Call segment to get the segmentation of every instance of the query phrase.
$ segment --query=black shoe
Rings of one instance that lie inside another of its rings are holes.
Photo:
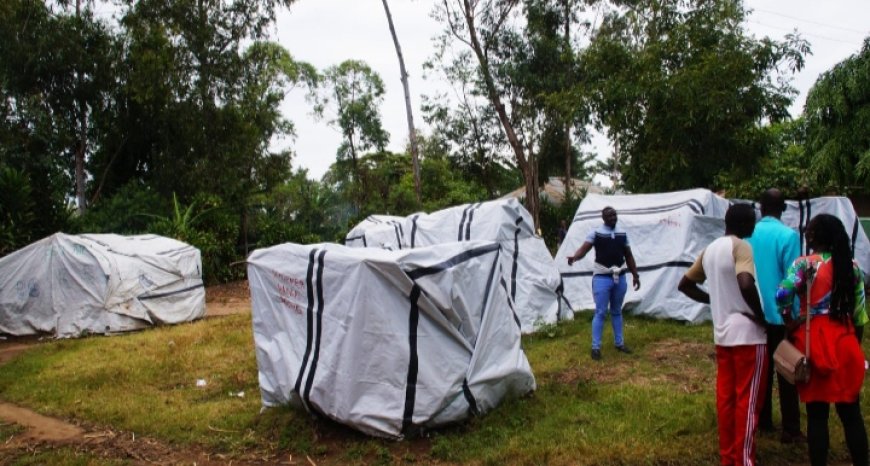
[[[601,353],[599,349],[592,349],[591,352],[591,358],[596,361],[602,360],[601,359]]]
[[[616,350],[623,353],[628,354],[632,354],[632,352],[627,346],[623,345],[621,346],[616,346]]]

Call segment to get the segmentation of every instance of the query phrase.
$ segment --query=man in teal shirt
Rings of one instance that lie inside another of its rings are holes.
[[[770,432],[774,430],[772,415],[772,391],[774,368],[772,356],[777,346],[786,336],[784,322],[776,307],[776,294],[777,288],[793,262],[800,254],[800,241],[797,232],[782,223],[780,217],[785,208],[784,198],[779,189],[771,188],[763,193],[760,200],[761,220],[756,224],[754,232],[748,240],[753,250],[757,279],[767,326],[768,366],[768,380],[764,404],[760,414],[759,427],[762,431]],[[784,443],[795,443],[805,441],[805,436],[801,433],[799,403],[796,387],[777,374],[779,389],[783,432],[780,440]]]

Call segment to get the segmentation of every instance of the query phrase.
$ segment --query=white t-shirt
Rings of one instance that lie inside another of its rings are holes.
[[[732,346],[766,344],[766,332],[764,328],[749,317],[753,314],[750,308],[741,295],[737,279],[738,274],[744,272],[756,276],[751,246],[745,241],[734,236],[724,236],[712,242],[702,253],[686,273],[686,277],[693,282],[700,283],[706,280],[708,284],[714,329],[714,343],[720,346]]]

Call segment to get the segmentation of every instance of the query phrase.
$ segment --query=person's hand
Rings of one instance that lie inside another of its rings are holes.
[[[634,274],[633,277],[633,287],[635,291],[639,290],[640,286],[641,286],[639,276],[636,274]]]

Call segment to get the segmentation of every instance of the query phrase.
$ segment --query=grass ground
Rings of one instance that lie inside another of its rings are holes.
[[[249,313],[118,336],[44,342],[24,353],[0,369],[0,398],[52,416],[71,419],[94,430],[106,428],[154,438],[174,448],[196,448],[226,458],[258,457],[309,459],[316,464],[471,464],[684,465],[717,464],[717,440],[714,398],[715,370],[710,326],[627,317],[626,336],[635,353],[626,356],[605,345],[603,361],[595,362],[589,358],[590,315],[584,312],[578,318],[524,338],[524,346],[538,383],[538,391],[528,396],[507,402],[488,414],[460,425],[429,432],[424,437],[397,442],[370,438],[288,407],[261,412]],[[761,436],[757,456],[764,465],[799,464],[806,461],[804,448],[780,445],[776,436]],[[0,450],[0,464],[120,464],[118,458],[98,459],[88,455],[62,454],[70,463],[58,461],[59,450],[41,451],[53,457],[34,463],[24,454]],[[839,423],[833,419],[831,447],[834,462],[847,459]],[[15,434],[14,427],[0,424],[0,441]]]

